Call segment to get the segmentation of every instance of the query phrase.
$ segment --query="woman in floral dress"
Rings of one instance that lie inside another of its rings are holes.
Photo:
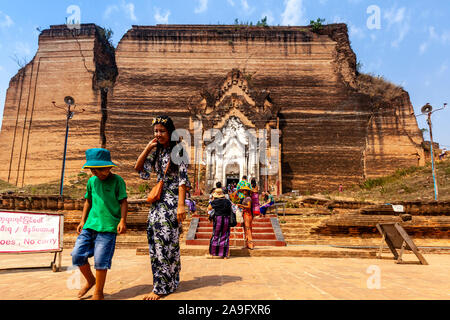
[[[143,300],[157,300],[164,296],[174,292],[178,287],[180,279],[179,275],[181,271],[179,237],[179,227],[185,218],[185,204],[186,190],[190,189],[187,171],[188,167],[187,162],[171,157],[172,151],[178,142],[171,141],[172,133],[176,130],[172,121],[168,116],[158,116],[153,122],[155,138],[150,141],[136,162],[135,170],[139,172],[141,179],[148,180],[152,172],[157,174],[157,181],[164,180],[163,188],[160,199],[151,205],[148,217],[147,235],[153,275],[153,289],[151,293],[145,296]],[[168,172],[164,176],[167,166],[169,166]]]

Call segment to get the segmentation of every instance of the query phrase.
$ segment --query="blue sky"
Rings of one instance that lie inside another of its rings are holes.
[[[425,1],[421,0],[376,1],[372,0],[194,0],[81,0],[42,0],[38,1],[20,0],[11,1],[0,0],[0,117],[2,117],[6,91],[11,77],[15,75],[19,69],[17,61],[31,61],[37,50],[39,32],[35,28],[44,29],[56,24],[63,24],[74,12],[66,12],[71,5],[79,6],[81,23],[93,23],[112,29],[114,33],[113,41],[116,46],[125,32],[133,25],[178,24],[233,24],[236,19],[255,22],[266,16],[270,25],[308,25],[310,21],[320,17],[326,19],[326,23],[343,22],[348,24],[352,47],[362,65],[362,72],[380,75],[392,82],[402,86],[409,92],[416,114],[420,114],[420,109],[427,101],[436,109],[442,107],[445,102],[450,102],[450,0]],[[444,110],[434,113],[432,117],[434,140],[450,151],[450,105]],[[419,128],[427,128],[426,117],[418,117]],[[424,138],[429,140],[429,135],[425,132]]]

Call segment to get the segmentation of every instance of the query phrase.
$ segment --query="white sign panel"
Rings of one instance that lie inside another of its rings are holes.
[[[60,229],[62,216],[42,213],[38,213],[8,212],[0,211],[0,253],[40,252],[60,250]]]
[[[403,205],[392,205],[392,207],[395,213],[396,212],[404,212],[404,208]]]

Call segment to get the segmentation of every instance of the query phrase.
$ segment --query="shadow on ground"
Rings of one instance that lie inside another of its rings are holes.
[[[194,279],[186,281],[181,281],[178,289],[175,293],[187,292],[193,290],[210,286],[216,286],[239,281],[242,281],[242,277],[236,276],[225,276],[211,275],[213,276],[195,277]],[[147,294],[151,292],[154,286],[151,285],[139,285],[124,289],[120,291],[110,295],[105,296],[106,299],[111,300],[122,300],[135,298],[135,297]]]

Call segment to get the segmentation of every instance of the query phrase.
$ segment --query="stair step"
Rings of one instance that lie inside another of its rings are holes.
[[[266,228],[252,227],[252,232],[255,233],[273,233],[273,228]],[[213,230],[213,228],[211,227],[199,227],[197,230],[197,232],[204,232],[212,234]],[[231,228],[231,233],[243,233],[244,231],[242,227],[237,227],[239,228]]]
[[[267,216],[263,218],[258,216],[259,217],[254,217],[253,221],[259,221],[270,222],[271,217],[272,218],[276,218],[276,216],[272,215],[274,216],[270,215],[272,216]],[[205,216],[201,216],[197,218],[199,218],[199,221],[209,221],[208,217]]]
[[[260,239],[265,240],[276,240],[276,237],[274,233],[252,233],[252,235],[253,239],[260,240]],[[195,236],[195,239],[210,239],[211,237],[211,233],[207,233],[197,232]],[[230,235],[230,239],[243,239],[245,234],[241,233],[233,233],[231,234]]]
[[[211,233],[196,233],[195,238],[196,239],[211,239]],[[230,239],[242,239],[244,238],[242,233],[234,233],[230,234]]]
[[[261,246],[286,246],[286,242],[276,240],[272,240],[254,239],[253,242],[256,247]],[[186,241],[186,245],[205,245],[209,246],[211,240],[207,239],[195,239],[193,240],[188,240]],[[230,239],[230,246],[241,246],[241,247],[245,245],[245,240]]]

